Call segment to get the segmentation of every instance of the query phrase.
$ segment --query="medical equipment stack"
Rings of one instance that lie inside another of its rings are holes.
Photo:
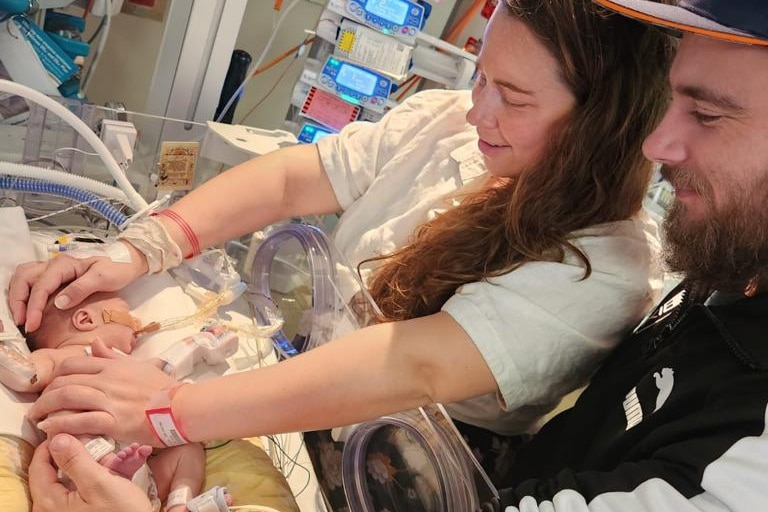
[[[312,143],[326,135],[340,131],[344,126],[356,120],[377,121],[389,109],[397,104],[394,94],[401,87],[419,77],[427,78],[449,89],[465,89],[470,88],[475,69],[475,56],[422,31],[431,11],[430,4],[422,0],[329,0],[316,28],[316,37],[301,75],[294,87],[285,127],[296,135],[300,143]]]

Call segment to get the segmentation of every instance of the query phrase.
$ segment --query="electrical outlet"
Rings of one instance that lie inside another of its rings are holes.
[[[117,161],[121,168],[125,169],[129,166],[133,159],[133,149],[135,145],[137,137],[137,131],[133,124],[129,122],[104,119],[101,125],[101,130],[100,137]]]

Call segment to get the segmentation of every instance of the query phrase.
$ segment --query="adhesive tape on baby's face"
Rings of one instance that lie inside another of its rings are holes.
[[[128,311],[104,309],[102,312],[102,318],[105,323],[117,323],[129,327],[135,332],[141,330],[141,322],[130,314]]]

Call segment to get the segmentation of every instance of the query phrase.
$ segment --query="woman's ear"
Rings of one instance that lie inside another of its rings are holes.
[[[79,308],[73,313],[71,318],[74,328],[79,331],[90,331],[96,328],[98,324],[96,322],[91,312],[86,308]]]

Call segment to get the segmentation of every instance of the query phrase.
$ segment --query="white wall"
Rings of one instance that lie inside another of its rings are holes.
[[[112,19],[112,27],[106,49],[87,92],[89,100],[99,104],[109,100],[123,101],[130,110],[144,111],[150,83],[161,42],[163,25],[159,22],[124,14],[119,14]],[[255,63],[266,44],[276,18],[273,0],[249,0],[236,45],[237,49],[244,50],[251,54]],[[304,39],[304,29],[311,29],[316,25],[325,3],[318,0],[301,0],[299,4],[289,13],[263,63],[267,63]],[[279,128],[287,111],[292,90],[303,65],[303,58],[294,62],[266,101],[246,120],[245,124],[266,128]],[[239,103],[234,119],[237,123],[268,91],[278,79],[288,63],[288,59],[270,70],[252,79]],[[456,2],[448,0],[433,2],[432,14],[427,23],[426,32],[436,36],[440,35]],[[98,24],[98,18],[88,16],[88,35]],[[292,0],[283,0],[283,11],[289,5]]]
[[[112,18],[112,24],[105,51],[86,91],[89,101],[100,104],[110,100],[122,101],[129,110],[144,112],[151,80],[154,71],[157,54],[160,48],[163,26],[161,22],[120,13]],[[99,19],[89,15],[87,19],[87,36],[98,26]],[[98,38],[94,43],[98,46]]]
[[[235,48],[246,51],[251,55],[255,63],[264,48],[271,33],[276,16],[272,0],[249,0]],[[313,29],[324,7],[306,0],[300,2],[288,15],[263,63],[266,64],[290,48],[302,42],[305,36],[304,29]],[[292,89],[302,69],[304,58],[294,62],[268,99],[247,119],[245,124],[266,128],[279,128],[288,108]],[[243,116],[262,98],[278,79],[288,63],[296,59],[289,58],[262,74],[255,76],[249,83],[234,115],[234,122],[239,124]],[[292,0],[283,0],[283,11],[290,4]]]

